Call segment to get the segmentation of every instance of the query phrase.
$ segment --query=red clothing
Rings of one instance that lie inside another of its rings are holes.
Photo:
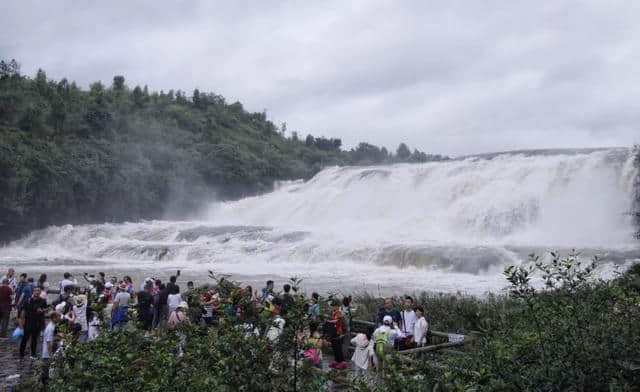
[[[13,290],[8,286],[2,285],[4,286],[0,286],[0,309],[6,310],[6,309],[10,308],[11,300],[11,295],[13,294]]]
[[[336,325],[336,332],[338,336],[342,336],[345,333],[342,319],[342,315],[340,311],[336,309],[332,313],[332,318],[333,320],[337,320]]]

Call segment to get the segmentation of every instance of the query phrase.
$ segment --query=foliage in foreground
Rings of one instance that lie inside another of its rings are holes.
[[[484,300],[461,294],[454,295],[423,293],[416,297],[416,303],[424,307],[427,317],[435,330],[462,332],[481,331],[473,345],[462,350],[463,355],[445,356],[430,355],[423,357],[419,363],[409,366],[397,364],[395,376],[412,384],[415,389],[427,391],[435,385],[442,390],[530,391],[577,390],[634,390],[640,383],[640,264],[636,264],[629,271],[610,281],[597,280],[592,277],[599,260],[584,263],[575,253],[565,257],[551,252],[550,261],[543,261],[533,255],[530,263],[517,267],[510,267],[504,272],[509,284],[509,294],[504,296],[490,296]],[[383,300],[366,295],[356,297],[359,317],[372,318]],[[415,387],[417,373],[430,380]],[[434,359],[442,366],[432,367]],[[400,303],[401,298],[397,297],[394,302]]]
[[[531,266],[511,267],[505,271],[510,287],[508,312],[496,311],[485,323],[484,334],[466,356],[450,359],[451,370],[444,375],[448,381],[485,390],[515,391],[520,390],[548,391],[573,390],[632,390],[640,384],[640,297],[637,284],[638,276],[634,270],[611,281],[595,281],[592,276],[597,260],[583,266],[576,253],[565,257],[552,253],[551,262],[544,263],[534,256]],[[531,278],[536,272],[541,274],[545,289],[540,290],[532,287]]]
[[[370,376],[367,380],[335,373],[321,374],[299,359],[297,367],[292,366],[294,353],[301,348],[293,337],[303,329],[305,295],[296,292],[294,310],[288,316],[284,334],[276,346],[262,337],[247,336],[232,315],[226,315],[227,322],[220,329],[206,330],[189,325],[178,331],[162,330],[148,335],[136,330],[119,333],[105,333],[93,343],[68,347],[64,358],[55,362],[56,376],[51,389],[55,391],[108,390],[170,390],[321,391],[333,380],[340,382],[347,391],[375,391],[558,391],[563,390],[632,391],[640,382],[640,263],[611,281],[596,280],[592,276],[598,260],[583,264],[575,253],[565,257],[553,253],[548,263],[534,257],[530,264],[506,269],[505,273],[510,286],[509,295],[490,298],[486,301],[464,296],[424,295],[418,297],[435,329],[466,332],[477,330],[483,333],[457,355],[427,354],[409,363],[396,355],[389,359],[384,374]],[[370,297],[359,301],[361,315],[381,305],[381,300]],[[187,338],[181,357],[176,353],[182,335]],[[543,289],[531,282],[537,273],[542,280]],[[235,290],[226,280],[227,290]],[[260,324],[259,317],[251,321]]]

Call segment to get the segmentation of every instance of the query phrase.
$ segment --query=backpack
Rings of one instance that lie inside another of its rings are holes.
[[[377,357],[382,359],[390,346],[390,336],[391,330],[382,330],[376,335],[375,342],[375,352]]]

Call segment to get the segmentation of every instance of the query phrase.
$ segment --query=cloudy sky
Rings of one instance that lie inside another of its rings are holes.
[[[202,1],[4,1],[0,7],[0,59],[17,58],[24,73],[32,74],[41,66],[52,79],[65,77],[85,85],[97,80],[109,83],[115,74],[125,75],[128,86],[148,85],[150,89],[206,90],[224,95],[229,102],[239,100],[251,111],[266,111],[276,124],[286,121],[289,130],[341,138],[348,147],[362,140],[395,148],[401,140],[424,151],[454,155],[525,148],[630,145],[640,140],[640,2],[490,1]]]

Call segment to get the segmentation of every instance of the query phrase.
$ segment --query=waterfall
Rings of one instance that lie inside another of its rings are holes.
[[[614,149],[546,151],[525,151],[473,156],[442,162],[366,167],[335,167],[325,169],[309,180],[280,183],[273,192],[232,202],[215,202],[208,205],[193,219],[182,221],[156,221],[53,227],[36,231],[0,249],[0,264],[30,265],[36,270],[78,269],[98,265],[116,270],[154,271],[167,267],[203,272],[209,269],[245,276],[303,276],[315,281],[331,279],[338,285],[365,283],[387,284],[447,291],[460,289],[482,291],[503,286],[501,272],[506,265],[522,262],[529,253],[576,248],[585,252],[585,256],[600,254],[615,265],[639,258],[638,242],[634,237],[640,217],[628,212],[640,210],[640,177],[633,149]]]

